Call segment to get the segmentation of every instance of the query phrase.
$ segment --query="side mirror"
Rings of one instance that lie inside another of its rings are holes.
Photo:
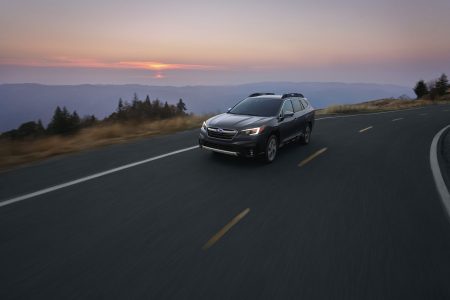
[[[279,120],[277,121],[282,121],[284,119],[283,114],[281,111],[277,118]]]
[[[283,117],[292,117],[294,114],[294,112],[290,111],[286,111],[283,113]]]

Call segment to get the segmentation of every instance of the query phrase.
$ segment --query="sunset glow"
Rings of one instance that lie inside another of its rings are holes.
[[[132,61],[110,62],[99,61],[91,59],[78,59],[62,57],[50,58],[52,59],[34,60],[4,59],[0,59],[0,64],[7,65],[11,65],[35,67],[62,67],[85,68],[109,68],[113,69],[117,68],[130,69],[142,69],[155,71],[172,70],[206,70],[216,68],[212,66],[202,65],[176,64],[169,64],[160,62],[148,61]]]
[[[136,61],[125,61],[123,62],[119,62],[117,66],[119,67],[130,68],[143,69],[156,71],[171,70],[204,70],[213,69],[216,67],[204,65],[177,64],[171,64],[158,62]]]
[[[33,2],[19,0],[15,1],[0,1],[0,82],[83,83],[87,80],[97,83],[151,83],[152,78],[160,83],[180,85],[187,84],[221,84],[271,80],[371,82],[409,84],[418,77],[428,78],[450,70],[450,39],[446,38],[450,24],[450,1],[438,0],[425,3],[417,0],[373,1],[344,0],[339,2],[331,1],[251,0],[231,3],[198,0],[188,1],[139,1],[104,0],[71,2],[46,0]]]

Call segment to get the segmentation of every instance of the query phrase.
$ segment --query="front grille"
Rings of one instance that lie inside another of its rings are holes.
[[[230,140],[235,136],[237,132],[236,130],[208,127],[207,132],[208,132],[208,136],[219,139]]]

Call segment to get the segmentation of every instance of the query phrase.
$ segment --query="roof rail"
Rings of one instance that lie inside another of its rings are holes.
[[[303,94],[299,93],[286,93],[288,94],[284,94],[282,95],[282,99],[288,98],[299,97],[304,98]]]
[[[274,93],[253,93],[247,97],[254,97],[266,95],[274,95]]]

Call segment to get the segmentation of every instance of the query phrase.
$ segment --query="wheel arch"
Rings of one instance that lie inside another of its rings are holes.
[[[271,130],[267,137],[267,141],[265,142],[267,142],[271,135],[275,135],[277,139],[278,145],[280,142],[280,133],[278,128],[275,128]]]

